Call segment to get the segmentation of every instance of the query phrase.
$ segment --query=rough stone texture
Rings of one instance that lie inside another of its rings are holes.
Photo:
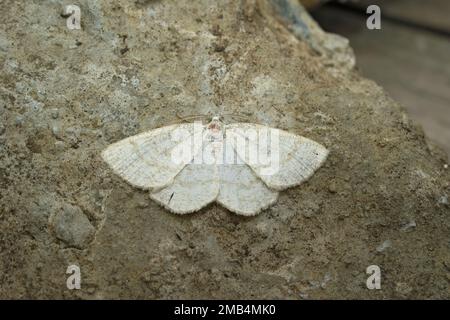
[[[265,1],[87,1],[79,1],[82,12],[82,31],[67,30],[61,4],[54,1],[2,1],[0,31],[0,207],[0,298],[431,298],[449,298],[450,235],[448,198],[450,177],[444,154],[428,144],[420,128],[411,122],[399,106],[372,82],[345,68],[341,71],[290,32]],[[133,188],[112,173],[100,157],[101,150],[118,139],[176,121],[177,115],[232,113],[245,114],[249,120],[288,130],[324,144],[331,152],[326,164],[305,184],[282,193],[276,205],[252,219],[237,216],[216,205],[189,216],[179,216],[166,212],[149,199],[147,193]],[[49,219],[67,204],[80,208],[95,228],[95,239],[84,250],[71,248],[54,236]],[[81,267],[82,289],[76,292],[65,289],[67,266],[75,263]],[[366,289],[366,268],[374,263],[382,268],[382,291]],[[402,231],[413,220],[415,227]]]
[[[79,207],[76,207],[71,205],[65,204],[63,208],[60,208],[50,220],[50,224],[54,231],[56,237],[66,243],[69,247],[73,247],[83,249],[88,246],[93,239],[95,233],[95,229]]]

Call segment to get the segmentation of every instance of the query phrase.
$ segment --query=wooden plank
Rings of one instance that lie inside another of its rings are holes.
[[[383,20],[381,30],[367,30],[365,23],[365,16],[333,7],[324,6],[314,13],[314,17],[325,30],[337,33],[349,38],[356,55],[357,65],[365,76],[374,80],[386,89],[391,95],[395,99],[407,108],[411,116],[424,127],[427,136],[442,146],[450,153],[450,43],[447,38],[435,35],[429,32],[423,32]]]
[[[392,17],[397,19],[414,23],[424,26],[450,32],[450,21],[449,17],[450,11],[450,0],[383,0],[359,0],[361,1],[349,2],[345,5],[350,5],[354,7],[359,7],[364,11],[369,5],[374,4],[379,5],[383,16],[388,17]]]

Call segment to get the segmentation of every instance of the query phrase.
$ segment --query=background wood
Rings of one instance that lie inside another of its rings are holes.
[[[312,13],[325,30],[343,35],[349,39],[356,55],[357,65],[365,76],[374,80],[383,87],[398,101],[407,108],[412,117],[422,125],[428,137],[443,147],[450,155],[450,42],[448,37],[424,29],[411,27],[400,22],[385,18],[386,14],[407,19],[415,23],[436,27],[450,31],[450,20],[444,17],[450,12],[450,1],[436,0],[426,2],[411,0],[400,0],[396,1],[370,1],[371,4],[379,3],[382,11],[382,30],[370,30],[366,28],[366,16],[363,9],[361,13],[341,7],[325,5]],[[363,2],[357,5],[363,7]]]

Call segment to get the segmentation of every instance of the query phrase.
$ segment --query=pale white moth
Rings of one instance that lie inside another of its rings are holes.
[[[225,124],[218,117],[214,117],[211,122],[205,125],[199,122],[169,125],[126,138],[107,147],[102,153],[102,157],[117,174],[133,186],[150,191],[150,197],[170,211],[179,214],[195,212],[215,201],[232,212],[247,216],[256,215],[276,202],[280,190],[299,185],[311,177],[327,158],[328,150],[320,144],[304,137],[278,129],[251,123],[241,123]]]

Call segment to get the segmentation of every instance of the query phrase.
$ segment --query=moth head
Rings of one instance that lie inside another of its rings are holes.
[[[217,131],[222,130],[223,124],[221,120],[220,121],[220,116],[214,116],[211,121],[208,125],[208,129],[215,131]]]

